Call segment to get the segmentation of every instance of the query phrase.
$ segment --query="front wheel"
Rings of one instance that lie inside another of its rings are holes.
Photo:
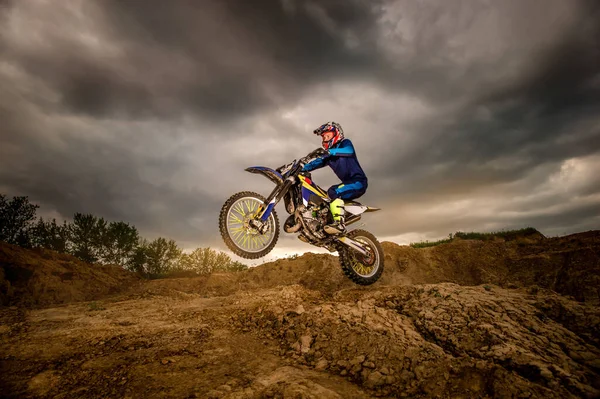
[[[380,277],[384,269],[384,255],[382,247],[375,236],[367,231],[358,229],[352,231],[347,234],[348,237],[359,242],[368,248],[369,255],[365,256],[358,252],[350,248],[340,248],[339,253],[340,264],[345,275],[355,283],[361,285],[370,285],[376,282]]]
[[[249,223],[264,209],[266,199],[259,194],[247,191],[235,194],[226,201],[221,210],[219,218],[219,229],[226,245],[232,252],[241,257],[249,259],[256,259],[264,256],[272,250],[278,240],[279,232],[279,223],[277,215],[274,208],[266,221],[267,228],[263,235]]]

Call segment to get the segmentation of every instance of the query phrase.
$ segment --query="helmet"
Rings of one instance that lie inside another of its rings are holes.
[[[327,122],[318,128],[313,131],[313,133],[320,136],[324,133],[329,132],[334,132],[334,135],[332,139],[328,141],[323,141],[322,145],[325,150],[327,150],[331,148],[344,139],[344,135],[343,130],[340,124],[335,122]]]

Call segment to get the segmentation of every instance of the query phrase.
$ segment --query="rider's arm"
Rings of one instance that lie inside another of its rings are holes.
[[[330,155],[334,156],[345,157],[350,157],[354,155],[355,151],[353,146],[350,140],[346,139],[341,142],[339,147],[335,148],[332,148],[328,150],[330,154]]]
[[[304,166],[302,170],[306,172],[309,172],[313,170],[321,168],[327,165],[327,161],[326,158],[317,158],[312,161],[308,163]]]

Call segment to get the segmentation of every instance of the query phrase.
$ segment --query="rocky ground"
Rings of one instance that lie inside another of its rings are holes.
[[[600,309],[590,288],[582,300],[539,285],[502,277],[500,266],[510,270],[516,258],[495,268],[473,262],[471,267],[496,275],[481,285],[477,281],[461,282],[459,276],[468,272],[454,268],[451,258],[442,258],[440,249],[417,250],[386,243],[386,271],[381,282],[369,287],[358,287],[343,279],[332,255],[307,255],[294,260],[282,260],[239,274],[218,274],[208,277],[151,281],[132,285],[111,296],[34,308],[13,303],[0,309],[0,397],[12,398],[371,398],[375,397],[470,398],[600,398]],[[553,247],[551,257],[576,259],[582,248],[570,246],[561,252]],[[563,263],[561,267],[592,274],[598,264],[575,266]],[[514,247],[541,256],[533,247],[543,245],[537,242]],[[492,254],[496,247],[479,247],[476,253]],[[424,283],[445,274],[448,282]],[[480,243],[457,243],[466,250]],[[461,253],[453,243],[445,251]],[[428,266],[413,270],[429,257]],[[584,241],[589,251],[599,251]],[[570,274],[562,280],[576,281]]]

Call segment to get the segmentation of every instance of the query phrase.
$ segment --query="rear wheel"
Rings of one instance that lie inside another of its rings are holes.
[[[254,259],[262,257],[269,253],[273,248],[278,240],[279,232],[279,223],[277,215],[274,208],[266,221],[267,228],[264,234],[250,224],[251,220],[256,219],[257,215],[264,209],[266,199],[259,194],[247,191],[235,194],[226,201],[221,210],[219,218],[219,229],[226,245],[232,252],[241,257],[249,259]]]
[[[369,285],[375,283],[380,277],[384,269],[384,255],[382,247],[375,236],[368,231],[357,229],[348,233],[347,237],[359,242],[368,248],[369,255],[365,256],[358,252],[348,247],[340,248],[339,254],[340,262],[344,274],[350,279],[357,284],[364,285]]]

